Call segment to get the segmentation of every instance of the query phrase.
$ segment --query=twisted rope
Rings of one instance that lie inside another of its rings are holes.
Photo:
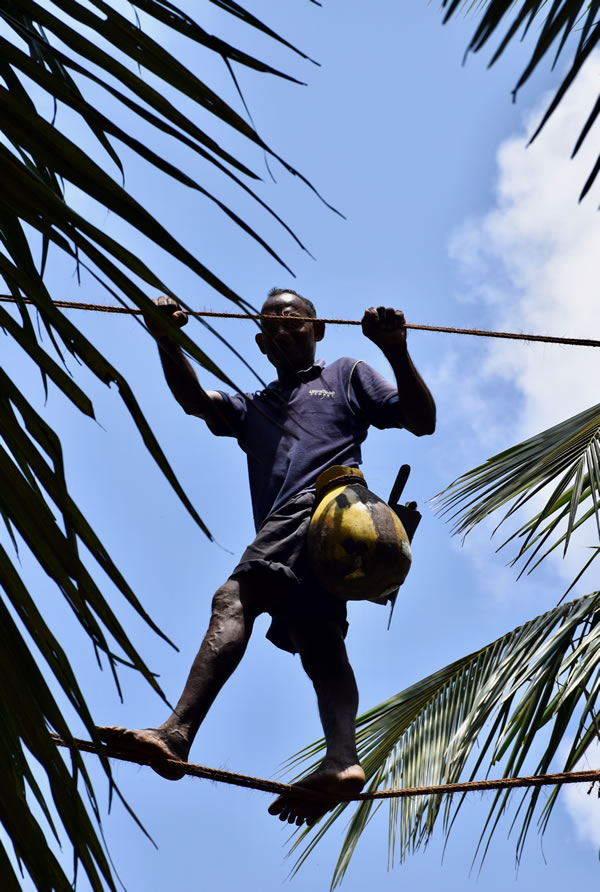
[[[600,782],[600,769],[582,771],[462,782],[366,792],[353,797],[343,798],[338,801],[376,800],[431,795],[449,795],[457,793],[579,783],[591,783]],[[299,793],[306,798],[315,799],[332,798],[316,791],[298,786],[232,772],[164,758],[160,764],[181,769],[186,775],[258,790],[279,795],[292,792],[296,799]],[[97,754],[102,753],[111,758],[143,765],[152,765],[146,755],[136,757],[130,753],[126,755],[108,744],[97,746],[93,743],[75,738],[68,742],[54,732],[51,736],[57,745]]]
[[[575,338],[523,333],[460,328],[406,322],[405,326],[407,329],[455,334],[558,344],[573,346],[600,347],[600,340],[583,338]],[[132,308],[58,300],[52,301],[58,308],[85,310],[118,314],[143,315],[143,311],[137,308]],[[198,310],[189,312],[190,316],[229,319],[257,320],[268,319],[276,319],[281,317],[262,314],[251,314]],[[339,318],[322,318],[295,316],[298,320],[340,325],[360,325],[361,321]],[[18,302],[10,295],[0,295],[0,302]],[[23,303],[34,304],[30,299],[23,298]]]

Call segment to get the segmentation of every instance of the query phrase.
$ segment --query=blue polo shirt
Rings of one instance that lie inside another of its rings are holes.
[[[318,475],[332,465],[358,466],[362,461],[361,446],[371,425],[381,429],[402,426],[397,404],[398,391],[381,375],[361,360],[344,357],[327,366],[321,361],[297,375],[297,379],[288,386],[276,381],[263,390],[252,393],[229,395],[224,393],[225,411],[222,425],[209,425],[212,432],[220,436],[235,436],[246,454],[254,519],[257,529],[271,512],[299,493],[313,488]]]

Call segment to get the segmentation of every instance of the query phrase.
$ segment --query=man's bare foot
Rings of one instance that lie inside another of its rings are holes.
[[[184,776],[185,770],[172,762],[186,762],[187,756],[184,746],[175,739],[173,734],[168,734],[160,729],[138,729],[134,730],[116,726],[106,726],[97,728],[101,740],[124,755],[132,756],[138,759],[143,758],[152,769],[161,776],[170,780],[179,780]]]
[[[293,793],[282,794],[267,808],[270,814],[279,816],[279,820],[300,826],[304,823],[311,825],[343,800],[357,795],[362,789],[365,783],[365,773],[358,762],[342,768],[325,760],[318,769],[299,781],[295,786],[324,794],[324,798],[313,799],[301,796],[295,797]]]

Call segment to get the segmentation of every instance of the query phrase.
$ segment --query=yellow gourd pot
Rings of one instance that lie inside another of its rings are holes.
[[[314,575],[325,590],[346,600],[367,600],[383,601],[403,583],[411,564],[411,547],[404,527],[391,507],[368,489],[363,474],[357,469],[337,465],[322,473],[316,481],[316,505],[308,531],[308,556]]]

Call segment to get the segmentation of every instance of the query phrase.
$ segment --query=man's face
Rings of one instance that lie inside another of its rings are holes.
[[[256,335],[256,341],[262,353],[264,353],[277,370],[283,372],[298,371],[309,368],[314,362],[316,342],[322,339],[324,332],[323,323],[304,321],[298,318],[308,316],[307,309],[303,301],[295,295],[285,292],[268,298],[262,309],[263,314],[277,316],[277,319],[262,320],[260,333]]]

